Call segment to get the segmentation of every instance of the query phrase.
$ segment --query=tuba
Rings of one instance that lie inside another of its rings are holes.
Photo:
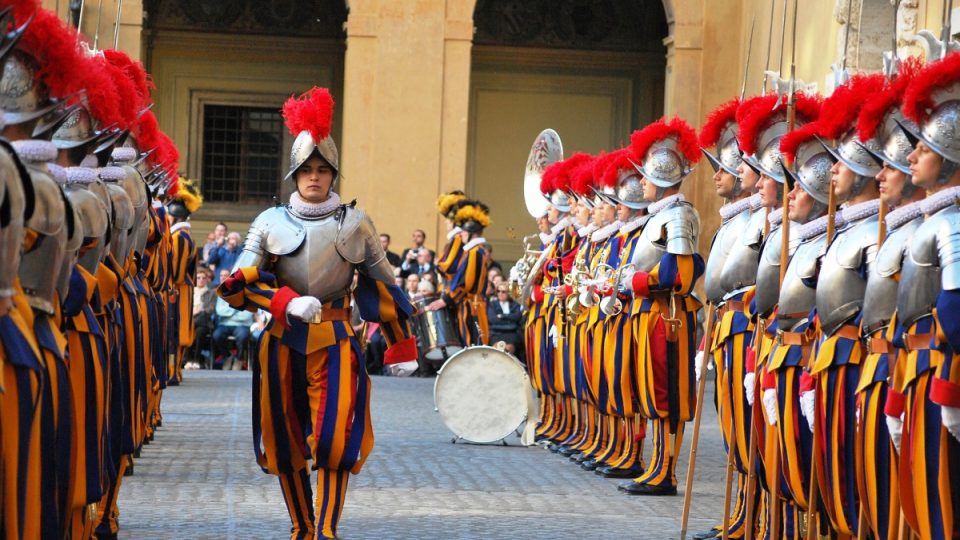
[[[563,150],[561,140],[555,130],[549,128],[542,131],[536,138],[532,146],[525,168],[523,186],[524,199],[527,210],[534,219],[538,219],[546,213],[549,203],[540,191],[540,182],[543,171],[550,165],[563,159]],[[509,284],[512,296],[523,305],[527,303],[532,293],[535,282],[539,276],[547,258],[547,250],[535,250],[531,248],[539,238],[536,234],[524,237],[524,254],[509,272]]]

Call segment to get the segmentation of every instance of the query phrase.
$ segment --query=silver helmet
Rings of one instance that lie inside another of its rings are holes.
[[[822,145],[816,139],[812,138],[801,143],[796,151],[792,169],[781,163],[782,169],[789,177],[791,181],[795,182],[825,208],[829,201],[829,194],[832,184],[831,168],[834,162],[830,155]]]
[[[53,135],[52,142],[56,145],[58,149],[70,149],[79,147],[96,140],[99,134],[94,128],[94,122],[89,112],[86,108],[81,106],[70,112]]]
[[[552,192],[547,198],[548,202],[561,213],[568,213],[571,208],[571,197],[565,192],[559,189]]]
[[[19,124],[35,120],[45,115],[57,107],[57,103],[51,100],[45,87],[37,76],[38,66],[33,57],[20,50],[15,50],[4,59],[2,69],[0,73],[0,108],[3,112],[3,120],[8,125]]]
[[[682,154],[678,148],[678,137],[670,136],[659,141],[651,146],[642,160],[641,172],[644,177],[659,188],[666,188],[675,186],[694,170],[688,160]]]
[[[721,132],[720,137],[716,145],[716,155],[705,148],[702,148],[702,152],[709,162],[715,172],[721,169],[730,174],[739,178],[738,168],[743,161],[743,157],[736,139],[737,131],[737,124],[734,122],[729,122],[725,128]]]
[[[334,182],[339,176],[339,153],[333,138],[329,135],[319,141],[315,141],[313,135],[308,131],[304,130],[298,134],[291,148],[289,163],[289,169],[284,179],[288,179],[292,178],[298,168],[310,158],[315,152],[330,165],[334,172]]]
[[[820,138],[820,142],[829,153],[833,159],[840,162],[854,173],[857,177],[853,186],[853,195],[859,194],[864,188],[882,169],[882,161],[876,158],[875,153],[880,151],[880,146],[876,138],[868,141],[860,141],[856,135],[855,130],[851,130],[841,138],[840,143],[835,149],[826,141]]]
[[[618,176],[615,192],[611,198],[616,202],[634,210],[639,210],[647,208],[651,202],[645,200],[643,195],[642,178],[641,168],[634,166],[630,169],[621,169]]]
[[[334,182],[339,176],[339,153],[331,135],[334,101],[328,89],[315,87],[299,97],[292,97],[283,104],[283,114],[287,128],[295,136],[290,155],[289,169],[284,179],[291,179],[298,168],[316,153],[328,163],[334,172]]]
[[[743,160],[760,175],[764,175],[781,184],[785,181],[784,172],[782,168],[782,155],[780,149],[780,142],[788,130],[788,125],[785,111],[778,111],[770,117],[768,126],[759,134],[756,155],[744,156]]]

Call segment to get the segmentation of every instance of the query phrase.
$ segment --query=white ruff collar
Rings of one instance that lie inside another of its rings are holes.
[[[554,236],[558,234],[570,225],[571,219],[568,215],[560,219],[557,224],[556,224],[551,227],[551,232]]]
[[[782,223],[783,219],[783,209],[782,207],[770,211],[767,217],[767,219],[771,226],[774,227],[778,226]]]
[[[960,187],[952,187],[940,191],[925,198],[922,202],[922,209],[924,214],[929,215],[933,214],[958,202],[960,198]]]
[[[845,207],[838,214],[838,222],[850,223],[864,219],[875,215],[879,212],[880,204],[880,199],[874,199],[865,202]]]
[[[133,162],[137,157],[137,152],[134,148],[124,147],[117,147],[112,150],[111,159],[115,162],[120,163]]]
[[[183,229],[191,229],[191,227],[190,223],[185,221],[186,222],[180,222],[175,224],[170,227],[170,232],[172,233],[178,230]]]
[[[892,230],[896,229],[909,222],[923,215],[923,204],[924,200],[920,200],[897,208],[889,212],[886,218],[886,222],[888,229]]]
[[[647,213],[634,219],[626,223],[620,230],[620,234],[628,234],[638,229],[648,220],[650,216]]]
[[[466,251],[478,245],[481,245],[487,242],[484,237],[478,237],[469,241],[463,246],[463,250]]]
[[[53,163],[47,163],[47,170],[49,174],[56,183],[60,185],[63,185],[67,183],[68,179],[67,171],[62,167]]]
[[[593,224],[591,223],[587,225],[576,230],[579,237],[584,237],[594,232],[598,228]]]
[[[33,139],[14,141],[11,144],[17,154],[23,161],[31,163],[41,163],[54,161],[57,157],[58,151],[55,145],[51,141]]]
[[[99,175],[104,181],[119,181],[125,179],[126,173],[123,168],[114,166],[109,166],[98,169]]]
[[[758,193],[748,198],[749,203],[751,210],[755,211],[761,208],[762,204],[762,196]]]
[[[619,231],[623,224],[622,222],[614,220],[614,222],[598,229],[593,235],[591,239],[595,242],[604,241]]]
[[[294,191],[291,195],[289,201],[290,208],[298,215],[309,218],[313,218],[326,215],[334,211],[340,204],[340,197],[336,192],[330,191],[327,199],[320,203],[311,203],[306,201],[301,198],[298,192]]]
[[[461,228],[457,226],[454,226],[447,234],[447,241],[451,240],[461,232],[463,232]]]
[[[650,204],[648,208],[648,214],[653,215],[677,203],[685,201],[685,198],[683,194],[675,194]]]
[[[723,222],[733,217],[750,208],[751,208],[751,203],[750,198],[746,198],[724,205],[719,209],[719,213]]]
[[[97,172],[95,169],[87,167],[70,167],[66,169],[67,179],[67,183],[74,184],[89,184],[95,182],[97,179]]]
[[[543,245],[547,245],[553,242],[556,238],[557,234],[539,233],[538,235],[540,240]]]
[[[810,222],[800,226],[798,232],[798,236],[802,242],[803,241],[816,237],[826,232],[827,228],[829,215],[825,215]],[[839,226],[842,222],[838,213],[834,221],[836,227],[839,228]]]

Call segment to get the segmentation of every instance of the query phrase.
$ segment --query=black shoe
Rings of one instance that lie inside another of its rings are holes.
[[[628,494],[633,495],[660,496],[668,496],[677,495],[677,490],[676,486],[657,486],[634,482],[631,481],[625,485],[621,484],[620,488]]]
[[[720,528],[712,528],[710,530],[693,535],[692,538],[695,540],[705,540],[719,537],[721,534]]]
[[[549,451],[555,453],[559,453],[562,447],[560,444],[554,442],[549,445],[548,448]]]
[[[568,457],[572,455],[577,452],[577,450],[571,447],[567,446],[562,446],[560,451],[559,449],[560,454]]]
[[[595,472],[607,478],[624,479],[630,479],[638,477],[642,471],[629,468],[624,468],[605,467],[601,468],[598,468]]]
[[[124,472],[124,477],[131,476],[135,475],[134,474],[134,464],[130,463],[127,467]]]
[[[569,458],[572,461],[580,462],[584,456],[583,454],[579,452],[575,452],[575,453],[570,455]]]
[[[142,447],[140,448],[138,448],[134,451],[133,456],[135,458],[139,458],[141,457],[141,453]]]
[[[594,471],[597,467],[601,465],[598,461],[594,460],[588,460],[581,463],[581,469],[588,471]]]

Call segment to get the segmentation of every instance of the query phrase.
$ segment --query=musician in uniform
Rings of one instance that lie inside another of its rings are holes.
[[[653,203],[647,208],[651,216],[630,259],[635,271],[622,277],[624,284],[637,299],[633,307],[635,322],[637,393],[641,414],[650,420],[653,451],[648,467],[639,477],[618,486],[627,493],[639,495],[676,495],[675,467],[681,445],[684,423],[691,419],[695,405],[693,360],[695,355],[696,315],[702,304],[690,294],[704,269],[703,260],[696,250],[700,228],[699,215],[679,192],[680,185],[700,157],[696,134],[681,118],[661,119],[631,136],[631,157],[642,166],[644,199]]]
[[[197,249],[191,235],[190,215],[196,212],[202,204],[202,198],[193,183],[184,178],[179,178],[177,190],[167,204],[167,213],[171,216],[173,223],[170,228],[171,234],[171,267],[170,278],[175,288],[169,304],[170,314],[169,343],[177,348],[169,353],[173,363],[167,367],[169,377],[168,384],[175,385],[182,381],[184,352],[193,344],[195,336],[193,309],[194,282],[197,264]]]
[[[234,272],[217,290],[235,309],[270,309],[274,315],[259,344],[259,358],[254,367],[254,429],[258,464],[268,473],[278,475],[292,523],[291,538],[334,537],[346,494],[348,475],[359,473],[374,445],[369,404],[371,383],[364,367],[358,342],[349,323],[351,294],[364,320],[378,321],[389,346],[384,363],[416,362],[417,350],[407,322],[413,307],[396,284],[371,220],[353,204],[343,204],[333,189],[339,170],[338,152],[330,133],[333,101],[327,89],[314,88],[299,99],[290,98],[283,108],[288,129],[296,136],[290,156],[290,168],[284,180],[297,184],[288,205],[266,210],[252,223]],[[319,473],[315,512],[306,461],[310,460]],[[350,291],[352,279],[359,272],[357,287]]]

